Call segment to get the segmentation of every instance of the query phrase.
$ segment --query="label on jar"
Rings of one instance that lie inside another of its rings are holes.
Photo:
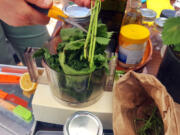
[[[140,62],[142,59],[144,55],[145,45],[130,45],[125,48],[121,46],[119,46],[118,58],[119,60],[120,61],[126,64],[136,64],[140,63]]]

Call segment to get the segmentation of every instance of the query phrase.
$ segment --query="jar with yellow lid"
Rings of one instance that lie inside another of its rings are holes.
[[[137,66],[141,61],[144,55],[144,53],[150,34],[149,30],[144,26],[136,24],[127,24],[129,25],[122,26],[120,33],[119,40],[119,50],[118,55],[119,65],[125,68],[129,68]]]

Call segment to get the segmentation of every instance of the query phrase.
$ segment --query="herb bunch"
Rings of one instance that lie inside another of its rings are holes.
[[[135,129],[137,134],[140,135],[164,135],[164,131],[163,122],[160,115],[158,111],[158,108],[156,107],[154,107],[152,111],[151,115],[148,115],[147,111],[146,114],[147,115],[146,118],[142,119],[136,118],[134,121]],[[141,126],[138,130],[137,127],[138,124],[142,124],[143,122],[143,126]]]
[[[78,75],[89,74],[98,69],[106,69],[107,72],[108,70],[108,59],[106,55],[105,50],[111,39],[113,32],[108,32],[106,25],[101,23],[98,21],[98,17],[101,7],[101,0],[95,0],[95,3],[91,2],[91,15],[90,22],[88,30],[88,33],[84,33],[83,31],[77,28],[67,28],[61,29],[60,33],[60,37],[63,41],[58,45],[57,49],[57,53],[56,55],[52,55],[50,54],[48,49],[44,48],[41,49],[37,52],[36,52],[34,56],[39,57],[43,57],[47,64],[53,69],[58,72],[62,71],[66,74],[73,75]]]

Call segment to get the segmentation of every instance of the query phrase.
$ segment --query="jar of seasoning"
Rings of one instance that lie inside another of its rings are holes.
[[[90,9],[89,9],[85,7],[81,7],[75,4],[69,4],[63,8],[64,13],[68,16],[70,17],[68,19],[71,21],[73,21],[79,24],[85,28],[88,29],[90,18],[91,12],[90,14]],[[67,28],[76,27],[71,25],[71,24],[64,22],[63,27],[63,28]]]
[[[129,68],[137,66],[141,61],[144,55],[144,53],[150,34],[149,30],[144,26],[136,24],[129,24],[127,25],[126,25],[121,28],[119,40],[119,50],[118,55],[119,65],[125,68]]]
[[[155,24],[153,30],[151,39],[152,43],[152,44],[155,48],[156,50],[160,50],[163,45],[162,40],[162,35],[161,35],[165,21],[168,19],[164,17],[160,17],[155,19]]]
[[[142,24],[149,28],[149,27],[153,25],[157,15],[157,13],[153,10],[146,8],[141,8],[140,10],[143,18],[142,19]]]
[[[101,122],[98,117],[97,117],[93,114],[89,112],[84,111],[81,111],[74,113],[66,122],[64,126],[64,131],[63,129],[64,135],[103,135],[103,127],[101,123]]]

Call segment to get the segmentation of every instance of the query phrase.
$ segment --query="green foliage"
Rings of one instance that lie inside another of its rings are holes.
[[[58,72],[60,72],[61,69],[60,64],[58,60],[58,55],[51,55],[48,49],[46,48],[42,48],[40,49],[34,53],[33,57],[37,58],[37,57],[45,59],[46,63],[53,69]]]
[[[59,61],[62,68],[65,74],[72,75],[79,75],[88,74],[94,71],[95,69],[95,65],[94,67],[90,69],[89,67],[84,68],[80,70],[76,70],[66,64],[65,63],[65,53],[64,52],[60,52],[59,55]]]
[[[83,32],[84,31],[79,30],[81,29],[75,28],[64,28],[66,29],[61,29],[60,34],[60,36],[63,42],[75,41],[81,39],[85,38],[85,36]]]
[[[164,44],[169,45],[174,45],[174,49],[177,51],[180,51],[179,49],[180,47],[179,48],[180,42],[180,17],[175,17],[177,18],[170,18],[165,22],[162,34],[162,39]]]
[[[110,41],[110,39],[102,37],[96,37],[96,42],[101,45],[107,45]]]
[[[61,77],[59,79],[59,83],[63,92],[70,96],[75,98],[78,102],[83,102],[88,99],[92,92],[93,86],[95,83],[99,82],[102,80],[102,76],[104,73],[104,68],[107,72],[108,70],[108,60],[109,60],[106,55],[105,50],[110,41],[110,39],[113,33],[107,31],[107,28],[105,24],[98,24],[97,35],[95,42],[96,47],[94,49],[93,59],[92,59],[94,64],[90,67],[90,61],[89,63],[88,58],[84,58],[84,49],[85,41],[87,34],[77,28],[69,28],[61,29],[60,34],[62,41],[62,42],[58,44],[57,50],[58,54],[54,55],[51,55],[48,50],[49,49],[43,48],[41,49],[34,54],[34,57],[42,57],[51,68],[58,72],[60,72]],[[98,73],[100,73],[95,75],[94,73],[95,70],[99,70]],[[87,49],[91,48],[90,47],[90,43],[87,44]],[[61,72],[65,73],[64,77],[62,77]],[[93,80],[91,82],[91,74],[93,74],[92,76]],[[102,69],[103,73],[99,71],[101,71]],[[98,86],[100,86],[99,83]],[[88,56],[89,58],[89,53]]]
[[[174,45],[174,49],[173,47],[174,51],[176,51],[180,52],[180,44]]]
[[[160,115],[157,107],[154,107],[152,111],[151,115],[148,115],[149,112],[146,112],[146,116],[147,114],[146,118],[142,119],[137,118],[137,119],[134,120],[135,128],[136,131],[138,135],[164,135],[164,131],[163,122]],[[136,125],[137,127],[136,123],[137,125],[139,121],[142,125],[143,122],[143,125],[138,129],[136,129]]]

